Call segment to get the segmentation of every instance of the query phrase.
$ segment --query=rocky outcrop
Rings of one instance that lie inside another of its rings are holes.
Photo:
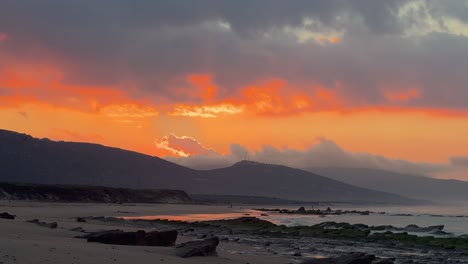
[[[363,253],[351,253],[337,257],[331,258],[313,259],[309,259],[302,262],[302,264],[371,264],[376,259],[375,255]]]
[[[146,232],[142,230],[135,232],[126,232],[119,230],[114,230],[108,231],[88,234],[86,237],[88,242],[96,242],[106,244],[124,245],[143,246],[174,246],[177,238],[178,232],[174,230],[168,231],[160,231]]]
[[[0,217],[1,219],[5,219],[14,220],[16,216],[14,215],[12,215],[6,212],[2,213],[1,212]]]
[[[58,202],[91,202],[114,203],[187,203],[191,201],[190,197],[184,191],[176,190],[141,190],[95,186],[56,185],[17,184],[5,183],[0,183],[0,199],[19,200],[57,201]]]
[[[217,254],[216,249],[219,243],[219,237],[213,237],[203,240],[191,241],[177,245],[176,248],[176,255],[185,258],[195,256],[216,256]]]

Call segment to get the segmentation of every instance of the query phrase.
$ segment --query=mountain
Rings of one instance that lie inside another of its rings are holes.
[[[55,141],[47,139],[37,139],[28,135],[4,130],[0,130],[0,180],[4,182],[20,182],[46,184],[66,184],[97,185],[113,187],[170,189],[184,189],[197,173],[196,171],[155,157],[121,149],[108,147],[96,144]]]
[[[408,203],[414,201],[404,197],[357,187],[308,172],[283,166],[265,164],[243,161],[226,168],[211,170],[193,170],[167,161],[163,159],[130,151],[95,144],[57,141],[34,138],[28,135],[0,129],[0,181],[7,182],[37,183],[42,184],[68,184],[91,185],[140,189],[178,189],[193,194],[263,196],[292,200],[317,201],[368,202],[393,203]]]
[[[357,168],[309,168],[308,171],[329,177],[335,180],[366,188],[398,194],[406,197],[410,197],[418,199],[436,200],[443,201],[466,201],[468,198],[468,182],[464,181],[455,180],[437,179],[424,176],[411,175],[375,169]]]
[[[205,171],[198,179],[199,183],[192,189],[192,193],[197,193],[219,195],[224,194],[254,196],[278,197],[291,200],[363,202],[368,201],[373,201],[383,203],[388,203],[392,202],[403,203],[409,202],[407,198],[388,193],[375,191],[350,185],[302,170],[279,165],[265,164],[249,161],[241,161],[230,167]],[[204,184],[207,188],[202,188]]]

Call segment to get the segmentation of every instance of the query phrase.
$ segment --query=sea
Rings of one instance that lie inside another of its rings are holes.
[[[385,206],[381,205],[375,206],[350,205],[336,204],[328,204],[321,206],[316,205],[312,206],[303,205],[306,210],[311,209],[320,209],[324,210],[329,207],[333,210],[347,210],[368,211],[375,212],[368,215],[354,214],[330,215],[324,216],[292,214],[284,214],[276,212],[265,212],[256,210],[253,208],[267,208],[272,209],[276,208],[293,210],[298,209],[301,205],[273,205],[249,206],[245,205],[239,206],[235,206],[227,213],[216,213],[165,215],[158,215],[123,217],[127,219],[164,219],[194,222],[200,221],[226,219],[230,219],[248,216],[257,217],[274,223],[279,225],[294,226],[308,226],[330,221],[339,222],[344,222],[352,224],[364,224],[372,226],[385,225],[391,225],[397,227],[405,227],[410,224],[425,227],[439,225],[444,225],[444,231],[452,234],[456,236],[463,235],[468,235],[468,203],[464,204],[444,204],[417,206]]]

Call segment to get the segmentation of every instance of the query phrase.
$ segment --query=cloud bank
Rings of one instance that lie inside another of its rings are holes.
[[[134,100],[148,99],[150,103],[162,107],[156,110],[183,116],[209,117],[242,112],[249,89],[265,91],[262,84],[280,79],[284,84],[274,92],[277,96],[264,101],[265,105],[253,105],[256,111],[275,114],[325,110],[338,108],[349,109],[371,106],[395,106],[421,108],[442,108],[466,110],[468,99],[468,75],[464,74],[468,66],[468,7],[465,1],[398,0],[376,1],[372,0],[284,1],[209,0],[191,1],[170,0],[129,2],[125,1],[81,1],[72,3],[54,0],[40,1],[5,1],[0,11],[0,94],[8,92],[12,82],[6,82],[5,70],[29,66],[35,69],[50,68],[61,75],[60,82],[65,85],[91,86],[100,89],[111,88]],[[42,100],[60,104],[60,100],[52,99],[57,91],[27,89],[16,94],[23,98],[32,95]],[[316,96],[318,87],[336,96],[328,101]],[[84,98],[98,105],[106,102],[103,96],[96,95]],[[208,74],[211,78],[198,80],[192,77],[198,74]],[[284,101],[292,96],[296,98],[290,102]],[[80,96],[75,92],[71,96],[76,98]],[[194,93],[201,88],[206,92]]]
[[[242,160],[250,160],[263,163],[284,165],[296,168],[307,169],[318,167],[368,168],[378,169],[404,173],[423,175],[430,175],[450,170],[451,166],[447,164],[419,163],[404,160],[388,158],[384,156],[367,153],[356,153],[347,151],[331,140],[322,138],[317,139],[318,143],[307,149],[301,150],[286,148],[279,149],[272,146],[264,146],[261,150],[253,151],[239,144],[232,144],[230,147],[230,153],[223,155],[214,151],[190,155],[168,156],[164,158],[177,164],[197,169],[209,169],[226,167]]]

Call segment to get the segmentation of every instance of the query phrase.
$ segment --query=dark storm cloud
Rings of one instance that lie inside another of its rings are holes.
[[[302,0],[288,1],[277,0],[265,1],[223,1],[215,0],[193,1],[71,1],[46,0],[42,1],[3,1],[0,10],[0,30],[9,36],[9,41],[0,44],[0,50],[19,60],[48,62],[58,66],[64,71],[66,82],[77,84],[99,84],[142,88],[132,95],[179,102],[194,100],[173,90],[187,85],[183,77],[191,73],[212,73],[217,85],[225,89],[220,92],[221,96],[231,96],[241,87],[269,78],[287,79],[290,85],[307,91],[313,82],[336,90],[343,96],[357,104],[370,105],[387,103],[384,93],[385,89],[404,89],[416,87],[421,90],[421,97],[404,103],[412,106],[466,108],[468,100],[468,75],[463,73],[468,69],[468,42],[466,37],[446,32],[433,33],[417,37],[403,37],[405,30],[420,19],[417,11],[410,19],[400,19],[397,14],[400,7],[409,1],[339,0],[317,1]],[[302,27],[305,18],[312,19],[313,23],[304,27],[320,34],[330,31],[343,32],[342,41],[337,44],[321,44],[314,41],[299,43],[293,34],[284,32],[285,28]],[[461,1],[428,1],[427,11],[435,16],[450,16],[466,22],[466,5]],[[217,22],[228,23],[230,30],[222,29]]]

